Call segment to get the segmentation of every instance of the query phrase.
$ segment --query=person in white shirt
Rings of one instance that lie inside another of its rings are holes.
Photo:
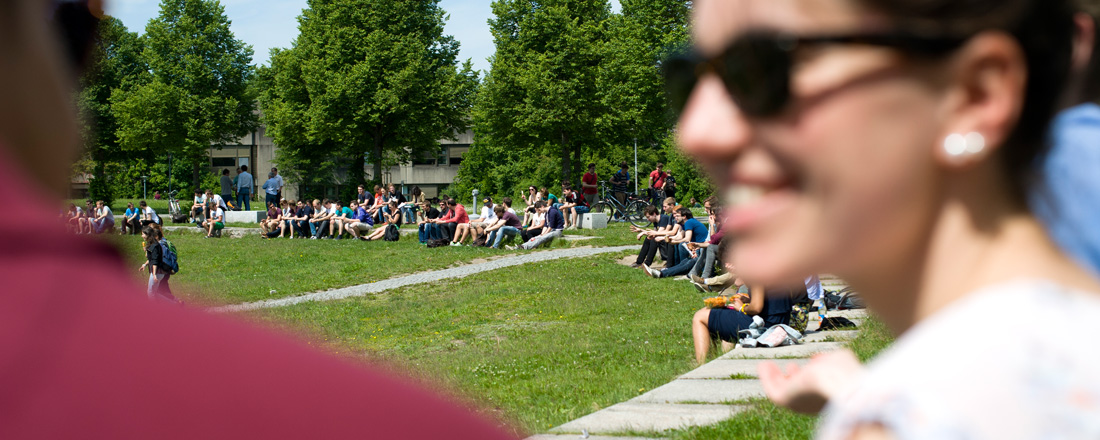
[[[224,229],[224,216],[225,212],[224,209],[216,205],[212,199],[206,204],[211,213],[210,217],[203,222],[203,227],[207,232],[206,238],[212,237],[215,231],[219,231]]]
[[[144,227],[150,224],[161,224],[161,220],[157,213],[152,208],[148,206],[146,201],[143,200],[139,202],[140,220],[141,227]]]
[[[114,228],[115,222],[113,211],[101,200],[96,202],[95,217],[90,220],[91,226],[91,232],[95,234],[100,234],[106,231],[110,231]]]
[[[193,204],[190,211],[191,221],[193,223],[198,223],[204,216],[203,210],[206,205],[208,198],[200,189],[196,189],[194,193]]]
[[[207,189],[205,193],[207,200],[213,200],[216,205],[226,211],[230,210],[223,197],[220,195],[213,194],[211,190]]]

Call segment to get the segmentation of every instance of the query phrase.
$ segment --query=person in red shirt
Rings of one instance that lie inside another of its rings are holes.
[[[655,170],[650,173],[650,189],[651,197],[654,201],[654,205],[658,201],[664,198],[663,191],[665,180],[668,174],[663,171],[663,163],[658,163]]]
[[[62,41],[43,14],[74,15],[84,23],[103,17],[97,1],[64,2],[47,9],[41,0],[5,0],[0,7],[0,198],[20,208],[20,217],[0,216],[0,278],[6,282],[0,302],[0,436],[4,439],[167,439],[436,438],[501,439],[514,438],[463,406],[398,378],[393,373],[339,359],[282,336],[224,316],[150,302],[114,246],[87,236],[74,236],[53,221],[55,210],[67,192],[73,163],[80,155],[80,130],[72,97],[75,80],[71,61],[61,57]],[[40,225],[38,233],[27,234],[27,223]],[[89,45],[70,42],[69,49],[86,50]],[[66,29],[71,38],[83,28]],[[95,35],[94,25],[83,36]]]
[[[463,205],[458,203],[453,199],[448,198],[446,202],[449,211],[443,216],[431,222],[439,224],[440,231],[444,238],[454,244],[454,240],[457,236],[456,232],[459,225],[465,224],[469,224],[469,217]]]
[[[589,163],[587,166],[587,172],[582,177],[582,194],[585,200],[587,206],[591,206],[595,204],[598,190],[598,177],[595,171],[596,163]]]

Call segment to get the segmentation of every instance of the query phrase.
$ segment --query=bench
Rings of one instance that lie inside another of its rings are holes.
[[[580,226],[581,229],[603,229],[607,227],[608,221],[608,215],[605,213],[586,213],[581,215]]]

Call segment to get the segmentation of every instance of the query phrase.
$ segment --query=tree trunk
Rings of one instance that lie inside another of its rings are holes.
[[[360,153],[354,156],[352,163],[353,163],[350,170],[352,184],[357,185],[365,184],[365,158],[364,154]]]
[[[372,155],[373,171],[372,179],[375,184],[382,185],[382,166],[383,144],[383,137],[380,133],[376,133],[375,138]]]
[[[581,156],[582,152],[582,148],[580,142],[574,142],[572,148],[574,169],[570,170],[570,181],[574,188],[581,188],[580,181],[574,179],[578,177],[577,175],[581,170],[585,169]]]
[[[561,180],[569,180],[572,173],[572,149],[569,137],[564,131],[561,132],[562,158],[562,173]]]
[[[199,189],[201,176],[201,171],[200,162],[196,160],[193,160],[192,165],[192,188]]]

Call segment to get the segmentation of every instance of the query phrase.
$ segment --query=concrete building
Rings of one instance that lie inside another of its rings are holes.
[[[411,163],[383,169],[382,181],[387,184],[394,183],[406,194],[410,192],[413,186],[419,186],[428,198],[436,197],[442,189],[454,181],[463,156],[469,149],[473,141],[472,129],[458,135],[457,140],[439,140],[441,148],[438,155],[414,159]],[[241,165],[247,165],[255,178],[255,187],[253,194],[260,192],[259,186],[266,180],[267,174],[274,165],[274,160],[278,147],[266,132],[266,126],[261,124],[255,131],[239,139],[234,143],[210,148],[210,170],[220,175],[223,169],[230,169],[230,176],[235,176],[235,168]],[[283,197],[289,199],[297,199],[304,190],[301,185],[284,175],[286,182]],[[338,193],[339,186],[334,184],[323,189],[326,195]],[[373,172],[373,166],[367,163],[364,170],[368,176]]]

